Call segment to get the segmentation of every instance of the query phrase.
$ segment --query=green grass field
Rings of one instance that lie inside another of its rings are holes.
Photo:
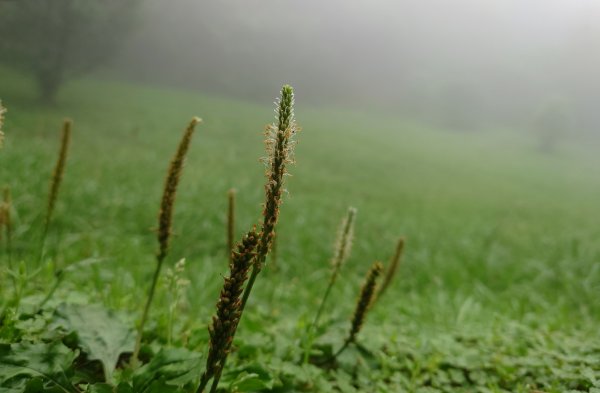
[[[227,391],[322,392],[600,392],[600,202],[600,159],[593,147],[565,144],[556,155],[539,154],[534,137],[523,130],[491,130],[461,133],[435,129],[393,117],[305,106],[298,85],[296,115],[302,127],[278,227],[278,257],[276,269],[268,265],[258,279],[240,326],[221,386]],[[0,334],[0,392],[69,391],[50,377],[58,365],[43,374],[19,373],[1,363],[23,354],[58,343],[70,385],[77,391],[106,392],[122,380],[119,392],[133,379],[133,391],[155,392],[188,391],[202,371],[208,336],[207,329],[227,267],[226,240],[227,189],[237,188],[237,236],[259,222],[264,191],[263,128],[273,117],[272,102],[248,103],[180,91],[85,79],[67,86],[53,109],[35,106],[32,84],[13,73],[2,83],[0,97],[8,110],[5,125],[6,143],[0,154],[0,184],[10,185],[14,201],[14,239],[12,264],[28,275],[19,312],[6,315]],[[83,303],[87,330],[103,311],[96,304],[120,312],[113,318],[128,330],[138,321],[154,267],[156,218],[165,172],[184,128],[194,114],[203,118],[192,143],[176,201],[173,239],[167,267],[186,257],[185,276],[190,282],[174,312],[172,343],[168,344],[169,309],[173,296],[161,279],[145,337],[144,355],[149,359],[162,348],[177,360],[162,369],[161,385],[137,385],[122,357],[111,381],[104,381],[74,349],[76,338],[57,327]],[[375,259],[388,263],[399,235],[408,239],[402,265],[392,287],[373,308],[359,337],[360,347],[351,347],[331,369],[302,363],[301,340],[327,284],[336,231],[349,205],[358,209],[353,252],[342,271],[325,314],[315,350],[326,352],[341,346],[364,275]],[[74,119],[73,138],[65,176],[40,269],[36,269],[50,178],[59,144],[62,116]],[[33,313],[53,284],[53,263],[66,270],[63,281],[41,313]],[[6,249],[2,248],[1,297],[6,303],[13,295]],[[88,386],[77,381],[98,382]]]

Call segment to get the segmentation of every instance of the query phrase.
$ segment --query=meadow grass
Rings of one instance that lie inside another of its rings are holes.
[[[478,362],[491,362],[490,353],[519,354],[530,345],[542,353],[560,348],[598,348],[597,326],[600,321],[600,224],[600,161],[592,147],[568,143],[555,155],[538,154],[534,137],[522,130],[484,131],[468,133],[447,132],[382,114],[373,115],[330,108],[312,108],[302,104],[302,88],[298,86],[296,112],[304,130],[296,150],[297,163],[285,187],[289,190],[278,226],[278,270],[266,266],[241,325],[239,359],[258,359],[265,353],[284,359],[311,322],[330,274],[329,260],[339,220],[350,205],[362,212],[356,222],[354,248],[332,291],[332,303],[319,338],[321,348],[339,346],[348,330],[357,290],[372,260],[387,260],[400,234],[408,241],[397,276],[371,312],[359,340],[365,347],[388,349],[380,353],[389,367],[408,358],[411,366],[398,365],[417,387],[434,359],[460,352],[474,339]],[[70,148],[69,161],[46,242],[45,264],[65,266],[94,257],[103,261],[69,276],[47,306],[69,299],[76,302],[95,302],[136,315],[153,273],[153,233],[165,162],[177,145],[181,122],[200,112],[204,118],[202,141],[189,147],[184,186],[179,191],[168,266],[185,256],[190,284],[185,312],[178,313],[173,342],[202,352],[207,342],[207,327],[226,269],[227,190],[236,187],[236,228],[251,228],[263,198],[262,131],[271,102],[246,103],[189,92],[85,79],[67,86],[53,109],[34,106],[30,81],[12,74],[0,92],[3,104],[9,109],[4,127],[5,145],[0,154],[0,183],[11,187],[13,211],[12,260],[34,263],[35,241],[44,222],[45,193],[55,154],[56,126],[65,115],[75,120],[78,127]],[[168,299],[159,287],[147,324],[159,338],[167,336]],[[29,284],[21,305],[37,305],[47,289],[53,271],[44,268]],[[513,391],[528,391],[515,375]],[[277,362],[268,356],[269,369]]]

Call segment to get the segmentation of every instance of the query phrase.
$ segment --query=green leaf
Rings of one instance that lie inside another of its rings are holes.
[[[228,389],[237,392],[252,392],[265,389],[272,390],[275,384],[275,380],[269,371],[259,364],[255,363],[245,367],[229,371],[223,377],[219,386],[228,386]]]
[[[124,323],[118,314],[98,305],[69,305],[63,304],[55,311],[55,323],[63,327],[67,332],[76,334],[78,345],[87,356],[89,360],[98,360],[103,364],[106,382],[110,381],[121,353],[133,351],[135,337],[133,329]]]
[[[99,383],[97,384],[89,385],[86,391],[86,393],[114,393],[112,385],[104,383]]]
[[[196,352],[192,352],[182,348],[171,348],[167,349],[161,349],[152,359],[149,363],[140,368],[134,373],[133,380],[133,391],[137,393],[159,391],[156,381],[162,380],[161,384],[181,386],[191,383],[195,383],[200,374],[200,370],[202,355]]]
[[[88,385],[86,393],[132,393],[132,389],[131,386],[124,382],[122,382],[116,387],[110,384],[104,383],[99,383],[91,385]]]
[[[34,378],[42,377],[44,384],[44,391],[48,388],[57,391],[68,392],[75,392],[76,390],[69,381],[66,374],[76,356],[74,352],[59,342],[33,344],[24,342],[10,345],[0,345],[0,386],[8,391],[17,387],[22,387],[24,383]]]

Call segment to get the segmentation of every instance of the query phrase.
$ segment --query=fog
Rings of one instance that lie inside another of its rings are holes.
[[[367,2],[355,0],[309,1],[254,0],[240,1],[153,0],[143,3],[134,32],[113,64],[121,75],[145,83],[172,85],[246,99],[269,96],[282,82],[293,83],[304,100],[316,105],[336,105],[361,110],[378,109],[459,129],[476,129],[493,126],[517,126],[527,124],[535,112],[549,100],[559,97],[568,108],[572,126],[579,135],[594,134],[600,126],[600,115],[595,107],[600,98],[600,3],[590,0],[376,0]]]
[[[368,2],[355,0],[306,1],[260,0],[231,1],[215,0],[104,0],[100,2],[64,0],[45,1],[33,0],[21,1],[0,0],[0,62],[33,72],[43,96],[50,102],[63,82],[93,71],[112,78],[151,85],[179,87],[207,94],[250,100],[270,98],[282,83],[292,83],[305,104],[323,107],[343,107],[351,110],[389,112],[407,119],[461,131],[529,127],[541,116],[544,124],[555,118],[574,138],[599,139],[600,112],[595,108],[600,99],[600,3],[594,0],[373,0]]]

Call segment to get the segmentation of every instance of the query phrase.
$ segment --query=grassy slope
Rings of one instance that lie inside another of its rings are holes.
[[[260,276],[250,309],[258,310],[241,328],[240,341],[254,329],[272,331],[255,324],[266,318],[288,337],[297,337],[324,288],[332,246],[338,223],[349,204],[359,209],[354,250],[329,305],[334,334],[345,328],[361,278],[374,258],[387,261],[399,234],[407,236],[408,244],[399,279],[374,311],[362,339],[374,347],[385,341],[400,352],[414,350],[425,366],[453,354],[457,334],[478,337],[476,364],[482,364],[482,357],[505,351],[508,357],[522,352],[517,337],[546,352],[567,341],[569,350],[580,351],[599,339],[594,328],[600,315],[599,218],[600,160],[584,147],[566,146],[555,157],[537,154],[530,136],[513,133],[449,133],[402,122],[397,119],[304,107],[300,88],[296,114],[303,128],[289,185],[290,195],[284,203],[279,234],[279,269]],[[176,205],[175,232],[170,261],[187,258],[190,279],[189,308],[180,317],[179,325],[193,331],[191,345],[203,348],[204,331],[225,269],[225,231],[226,189],[238,188],[238,228],[240,233],[259,219],[263,177],[258,157],[263,155],[261,129],[272,117],[271,103],[249,104],[183,92],[92,81],[75,83],[64,90],[56,108],[44,109],[31,105],[28,82],[12,74],[0,93],[9,111],[6,123],[7,144],[0,157],[0,181],[12,186],[17,212],[17,254],[29,261],[35,250],[62,114],[75,118],[72,151],[49,244],[49,255],[64,265],[92,256],[108,258],[101,265],[71,275],[59,296],[75,288],[93,300],[118,308],[138,311],[152,270],[155,242],[152,234],[164,173],[184,127],[193,114],[205,120],[195,137]],[[160,332],[167,300],[159,293],[154,314]],[[47,288],[48,276],[42,274],[30,289]],[[331,341],[342,339],[332,333]]]

